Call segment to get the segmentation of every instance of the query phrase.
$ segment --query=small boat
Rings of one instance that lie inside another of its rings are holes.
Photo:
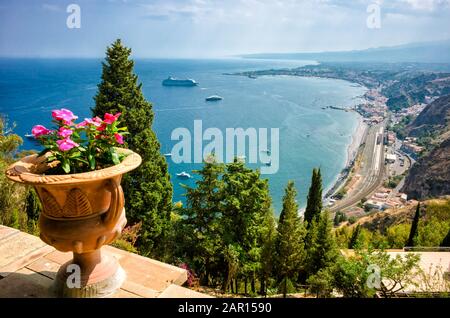
[[[208,97],[204,100],[209,101],[219,101],[223,99],[224,98],[218,95],[213,95]]]
[[[26,138],[33,139],[35,138],[33,134],[26,134],[24,135]]]
[[[180,173],[175,174],[178,176],[176,177],[190,179],[191,177],[192,176],[188,173],[184,171]]]
[[[166,157],[170,157],[173,155],[170,153],[165,153],[164,156]]]
[[[171,76],[170,75],[167,79],[163,80],[162,85],[165,86],[179,86],[190,87],[197,86],[198,84],[195,80],[191,79],[177,79]]]

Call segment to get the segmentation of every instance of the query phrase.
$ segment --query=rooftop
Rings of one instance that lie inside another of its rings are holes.
[[[37,237],[18,230],[0,225],[0,298],[8,298],[12,297],[23,298],[42,298],[55,297],[51,292],[53,281],[60,266],[72,258],[72,253],[63,253],[44,243]],[[203,298],[208,296],[181,286],[187,279],[187,272],[183,269],[109,246],[104,246],[102,251],[117,258],[120,264],[127,274],[127,279],[120,289],[109,297],[115,298]]]

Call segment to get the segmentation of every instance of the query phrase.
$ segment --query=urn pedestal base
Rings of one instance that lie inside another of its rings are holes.
[[[54,285],[54,291],[57,297],[83,298],[99,298],[108,296],[118,290],[126,278],[126,273],[120,266],[117,260],[113,256],[105,255],[101,255],[101,248],[92,252],[80,254],[74,253],[74,259],[61,266],[57,274]]]

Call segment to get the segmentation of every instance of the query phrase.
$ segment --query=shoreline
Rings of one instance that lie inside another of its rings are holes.
[[[348,177],[353,166],[359,150],[364,141],[369,125],[364,122],[364,117],[357,113],[357,117],[358,123],[352,135],[352,139],[350,143],[347,147],[347,155],[344,168],[341,171],[336,177],[329,188],[327,188],[325,193],[324,200],[327,201],[327,199],[331,197],[338,191],[348,178]]]

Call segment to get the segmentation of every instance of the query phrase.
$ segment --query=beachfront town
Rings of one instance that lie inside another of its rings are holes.
[[[416,205],[417,201],[409,199],[405,193],[400,192],[407,172],[415,162],[425,148],[417,144],[417,138],[407,137],[402,141],[392,129],[406,118],[416,118],[428,104],[417,104],[397,112],[390,112],[386,104],[388,99],[380,93],[380,89],[369,89],[364,95],[364,102],[352,108],[363,117],[363,121],[367,126],[358,152],[350,167],[347,168],[348,172],[340,183],[341,187],[336,187],[334,192],[326,201],[331,211],[335,212],[340,211],[345,212],[348,217],[360,217],[371,211],[382,211]]]

